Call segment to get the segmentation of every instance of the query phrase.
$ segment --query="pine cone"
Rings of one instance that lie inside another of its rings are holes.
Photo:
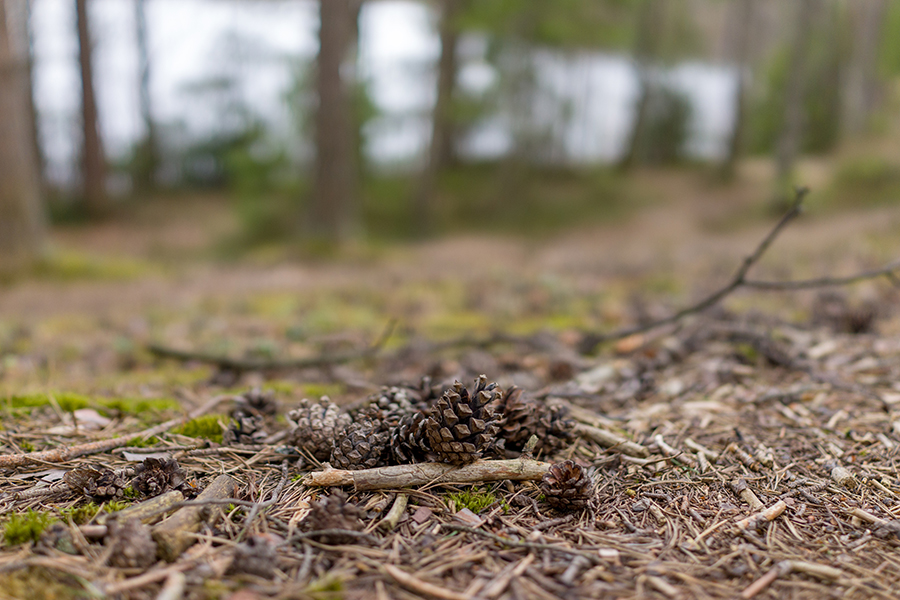
[[[329,529],[341,529],[353,531],[361,531],[365,528],[361,519],[366,516],[366,512],[355,505],[347,502],[347,495],[339,489],[334,489],[329,496],[320,499],[312,504],[311,511],[301,523],[300,527],[302,531],[307,532]],[[353,543],[358,541],[356,537],[343,535],[324,535],[319,538],[325,544],[336,544]]]
[[[275,398],[274,392],[270,390],[264,391],[259,387],[255,387],[240,396],[231,412],[231,417],[238,421],[241,417],[257,417],[272,416],[278,413],[278,404]]]
[[[418,401],[413,397],[413,392],[408,388],[399,386],[383,387],[380,392],[369,397],[366,404],[354,415],[354,420],[362,422],[380,422],[380,431],[391,431],[398,425],[403,417],[414,411],[413,404]]]
[[[147,568],[156,562],[157,547],[151,536],[150,528],[137,519],[129,519],[122,522],[114,520],[110,522],[105,542],[111,549],[109,561],[112,566],[123,568]]]
[[[134,476],[130,468],[114,471],[108,468],[96,469],[92,467],[79,467],[64,474],[63,478],[71,490],[99,501],[120,499],[124,497],[125,491],[131,484],[130,478]]]
[[[532,435],[538,436],[538,443],[534,451],[550,454],[569,444],[572,439],[573,421],[566,418],[568,411],[564,406],[549,407],[524,395],[523,390],[514,386],[507,390],[498,408],[501,418],[499,430],[497,436],[504,441],[504,448],[518,453],[522,450]]]
[[[373,468],[382,464],[389,440],[389,434],[381,429],[381,421],[362,421],[351,424],[335,441],[329,462],[336,468],[356,470],[357,469]]]
[[[325,461],[329,459],[333,446],[333,441],[351,424],[351,417],[343,412],[324,395],[318,402],[311,402],[304,398],[298,408],[290,411],[287,416],[294,426],[288,437],[288,443],[308,451],[319,461]]]
[[[403,417],[400,422],[391,432],[390,449],[394,460],[399,464],[407,464],[427,461],[428,447],[425,435],[425,428],[426,414],[421,411],[417,411]]]
[[[553,464],[544,475],[540,484],[540,488],[548,504],[553,507],[562,510],[574,510],[586,507],[593,494],[593,482],[586,470],[571,459],[560,463]]]
[[[495,416],[492,406],[499,398],[502,393],[494,382],[489,384],[484,374],[477,379],[472,395],[458,380],[451,389],[444,393],[429,412],[424,424],[427,441],[432,458],[437,461],[455,464],[463,464],[475,461],[486,451],[495,440],[495,436],[499,427],[499,419]]]
[[[270,536],[262,535],[252,535],[244,542],[237,544],[234,549],[234,557],[229,569],[229,573],[247,573],[268,579],[274,575],[277,564],[277,549]]]
[[[223,444],[259,444],[265,439],[267,435],[266,431],[262,429],[263,425],[263,417],[244,414],[230,421],[228,428],[223,433]]]
[[[184,473],[175,459],[169,459],[147,458],[135,468],[136,475],[132,482],[133,488],[143,494],[149,496],[157,496],[169,490],[178,488],[185,482]]]

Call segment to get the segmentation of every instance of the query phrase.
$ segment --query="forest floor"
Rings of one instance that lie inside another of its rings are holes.
[[[690,171],[640,174],[640,193],[651,200],[618,220],[535,238],[471,235],[352,252],[336,260],[296,260],[268,248],[233,262],[210,260],[210,248],[235,225],[215,198],[156,202],[112,223],[54,231],[59,258],[42,273],[0,287],[0,519],[0,598],[445,598],[896,598],[900,584],[900,290],[881,277],[844,289],[762,293],[739,290],[711,311],[583,353],[585,335],[663,317],[723,285],[778,219],[760,209],[765,189],[751,167],[739,185],[721,187]],[[405,489],[345,490],[362,519],[348,518],[345,539],[313,534],[306,516],[327,492],[303,477],[322,465],[289,444],[287,413],[303,399],[327,395],[342,407],[357,407],[385,384],[417,383],[424,375],[445,386],[457,379],[469,386],[482,373],[505,389],[516,384],[539,403],[568,407],[580,434],[541,462],[571,459],[592,473],[590,507],[565,513],[548,506],[538,480],[454,483],[453,476]],[[900,204],[818,210],[813,195],[808,212],[790,224],[752,272],[757,279],[778,280],[849,274],[888,263],[900,256]],[[142,515],[163,555],[165,524],[184,519],[190,546],[162,559],[140,560],[141,528],[122,534],[123,514],[161,497],[176,503]],[[273,392],[279,406],[255,435],[235,430],[234,411],[255,385]],[[180,475],[160,475],[150,487],[130,480],[148,458],[177,460]],[[202,354],[259,362],[293,360],[293,367],[216,368]],[[200,511],[182,500],[220,485],[227,474],[234,483]],[[112,469],[119,495],[100,492],[87,469]],[[150,344],[197,353],[194,360],[160,359]],[[102,442],[145,431],[171,419],[182,419],[136,439]],[[82,456],[62,455],[68,447],[101,442]],[[597,442],[596,428],[622,443]]]

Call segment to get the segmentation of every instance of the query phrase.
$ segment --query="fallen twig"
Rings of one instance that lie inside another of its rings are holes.
[[[764,575],[742,591],[741,598],[748,600],[754,597],[763,591],[777,579],[794,572],[798,572],[828,581],[836,581],[843,578],[845,573],[839,569],[811,562],[790,560],[785,560],[778,563]]]
[[[380,567],[400,585],[417,594],[422,594],[444,600],[469,600],[469,596],[462,593],[454,592],[443,587],[423,581],[390,564],[384,564]]]
[[[881,277],[887,277],[894,285],[898,285],[898,272],[900,272],[900,258],[879,268],[864,271],[844,277],[827,277],[803,280],[771,281],[748,279],[747,275],[749,271],[761,258],[784,228],[800,214],[804,198],[809,192],[808,188],[797,188],[792,205],[762,240],[750,255],[745,258],[730,280],[722,287],[697,302],[666,317],[638,325],[618,329],[607,333],[587,332],[581,343],[581,351],[586,354],[594,351],[599,344],[610,341],[649,331],[678,322],[686,316],[704,311],[714,306],[738,289],[746,288],[764,291],[781,291],[843,286]]]
[[[650,456],[649,449],[612,432],[580,423],[576,423],[574,427],[574,433],[580,436],[591,440],[601,445],[612,449],[633,457],[646,458]]]
[[[0,455],[0,468],[13,468],[23,466],[33,462],[42,463],[61,463],[82,456],[100,453],[124,446],[130,441],[142,438],[147,438],[158,435],[185,422],[198,417],[210,411],[221,402],[236,398],[231,395],[221,395],[213,398],[185,416],[168,421],[140,432],[103,440],[48,450],[19,454]]]
[[[784,500],[780,500],[773,505],[757,513],[738,521],[735,525],[741,530],[753,530],[758,528],[768,522],[772,521],[785,512],[787,505]]]
[[[197,530],[208,514],[208,510],[201,506],[190,506],[182,508],[168,519],[153,528],[152,535],[157,544],[159,556],[171,563],[176,560],[185,549],[196,540],[191,534]],[[198,501],[203,501],[209,499],[219,499],[236,495],[236,482],[228,475],[223,474],[218,476],[198,497]]]
[[[355,471],[335,469],[313,472],[305,476],[303,481],[305,485],[319,487],[346,486],[353,485],[358,491],[369,490],[399,488],[436,483],[475,483],[505,480],[539,480],[551,465],[547,463],[533,460],[514,459],[510,460],[483,460],[459,467],[442,463],[424,463],[383,467]]]

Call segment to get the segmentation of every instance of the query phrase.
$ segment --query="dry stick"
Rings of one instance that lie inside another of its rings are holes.
[[[197,531],[208,515],[208,510],[200,506],[190,506],[182,508],[171,517],[152,528],[152,535],[157,544],[159,556],[169,562],[175,561],[185,549],[194,543],[195,539],[191,534]],[[223,474],[218,476],[198,497],[199,502],[209,499],[220,499],[236,495],[237,486],[234,480],[228,475]]]
[[[755,514],[740,520],[736,524],[737,528],[743,531],[749,531],[757,528],[767,522],[773,521],[774,519],[783,514],[787,506],[784,500],[780,500],[770,507],[763,510]]]
[[[650,456],[649,449],[612,432],[580,423],[576,423],[573,430],[578,435],[596,442],[601,445],[618,451],[627,455],[642,458],[646,458]]]
[[[695,304],[680,310],[667,317],[640,325],[624,328],[605,334],[591,334],[590,339],[586,341],[584,350],[593,351],[600,343],[652,330],[662,326],[674,323],[689,315],[703,311],[717,304],[724,298],[746,283],[746,276],[751,267],[756,264],[785,226],[800,214],[803,200],[809,191],[809,188],[797,188],[794,201],[790,208],[769,232],[750,255],[746,257],[731,279],[725,286],[714,292]],[[587,348],[588,341],[593,345]]]
[[[864,271],[844,277],[827,277],[803,280],[771,281],[748,279],[747,274],[751,267],[757,263],[783,229],[800,214],[803,200],[809,192],[808,188],[797,188],[792,205],[754,250],[743,262],[727,284],[696,303],[680,310],[667,317],[639,325],[623,328],[607,333],[588,332],[582,344],[582,352],[587,353],[594,351],[599,344],[610,341],[653,330],[679,321],[686,316],[701,312],[717,304],[739,288],[748,288],[763,291],[781,291],[843,286],[881,277],[886,277],[896,286],[900,287],[898,276],[900,269],[900,258],[879,268]]]
[[[399,584],[403,587],[417,594],[422,594],[444,600],[470,600],[469,596],[461,593],[451,591],[439,586],[421,580],[390,564],[385,564],[380,567]]]
[[[348,470],[330,469],[310,473],[304,477],[303,483],[308,486],[321,487],[344,486],[352,485],[359,491],[408,487],[437,483],[475,483],[508,480],[540,480],[551,464],[533,460],[513,459],[511,460],[481,460],[461,467],[440,463],[424,463],[384,467],[354,471]]]
[[[213,398],[187,415],[179,418],[168,421],[140,432],[103,440],[48,450],[19,454],[0,455],[0,468],[14,468],[26,465],[31,462],[46,463],[61,463],[81,456],[105,452],[125,445],[132,440],[151,437],[162,433],[185,422],[198,417],[209,411],[222,402],[237,398],[231,395],[221,395]]]
[[[146,523],[163,513],[176,509],[178,504],[184,500],[183,494],[180,491],[172,490],[163,494],[133,505],[119,511],[111,513],[104,513],[99,516],[97,520],[98,524],[103,525],[111,520],[124,521],[128,519],[138,519]]]
[[[793,572],[797,572],[830,581],[840,580],[845,576],[844,572],[836,568],[804,561],[786,560],[779,562],[769,571],[749,586],[741,593],[741,597],[748,600],[763,591],[777,579]]]
[[[383,520],[378,525],[378,527],[389,531],[395,528],[407,507],[408,501],[408,494],[401,493],[397,495],[391,508]]]
[[[148,344],[147,349],[151,354],[160,358],[168,358],[178,360],[183,362],[194,361],[212,364],[224,370],[241,371],[256,371],[297,369],[319,367],[340,364],[373,357],[379,352],[392,334],[397,322],[396,319],[392,319],[380,337],[371,345],[365,349],[338,353],[324,354],[312,357],[289,359],[270,359],[234,358],[220,355],[194,351],[181,350],[157,344]]]

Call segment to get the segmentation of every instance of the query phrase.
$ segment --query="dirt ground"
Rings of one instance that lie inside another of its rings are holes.
[[[210,248],[236,225],[215,198],[150,205],[111,223],[54,232],[60,262],[44,274],[0,288],[0,516],[5,538],[0,557],[0,598],[445,598],[897,598],[900,581],[900,471],[900,290],[883,276],[848,288],[794,292],[735,292],[721,306],[648,333],[604,344],[584,354],[586,335],[663,317],[721,286],[778,219],[759,210],[764,187],[752,164],[739,185],[725,187],[692,172],[645,173],[637,177],[648,206],[615,224],[593,225],[538,239],[468,235],[397,247],[353,250],[337,260],[297,260],[263,250],[237,261],[209,260]],[[534,457],[542,464],[572,460],[590,478],[588,507],[569,511],[552,507],[540,479],[455,480],[426,481],[409,488],[346,489],[349,505],[305,477],[322,466],[299,441],[284,416],[303,399],[327,395],[345,409],[357,408],[386,384],[417,383],[425,374],[444,391],[456,378],[469,387],[482,372],[502,389],[517,384],[537,406],[567,412],[568,442]],[[821,212],[812,201],[808,212],[790,224],[751,273],[756,279],[779,280],[843,275],[878,267],[900,257],[900,204]],[[221,503],[205,503],[183,552],[131,563],[111,558],[124,551],[117,513],[174,493],[176,504],[144,516],[131,544],[151,534],[162,554],[159,529],[197,508],[185,502],[226,475],[231,481]],[[105,495],[62,474],[89,467],[138,478],[147,457],[177,460],[180,476],[160,475],[150,490],[132,481],[126,495]],[[195,411],[211,398],[222,399],[198,418],[75,456],[25,455],[134,434]],[[272,391],[279,408],[242,433],[240,411],[254,385]],[[326,496],[344,511],[337,538],[307,518]],[[195,353],[185,361],[163,358],[151,345]],[[236,368],[208,358],[225,356],[250,366]]]

